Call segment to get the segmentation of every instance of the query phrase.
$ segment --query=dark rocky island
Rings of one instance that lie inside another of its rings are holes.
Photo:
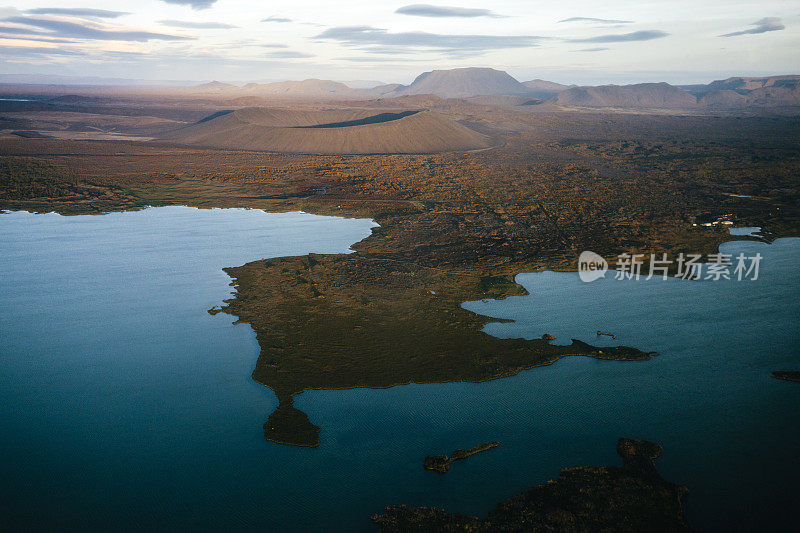
[[[498,531],[626,531],[634,532],[651,531],[691,531],[683,516],[682,501],[689,490],[662,479],[653,462],[664,452],[661,447],[648,441],[620,438],[617,445],[617,452],[623,460],[622,466],[564,468],[557,479],[534,487],[501,503],[484,518],[450,513],[442,509],[421,507],[389,506],[382,515],[373,516],[373,520],[384,533],[404,532],[453,531],[491,532]]]
[[[800,371],[773,371],[772,376],[777,379],[796,382],[800,382]]]
[[[494,442],[483,443],[475,446],[469,449],[458,449],[454,451],[449,455],[427,456],[423,462],[423,468],[438,472],[443,474],[449,471],[449,466],[453,461],[465,459],[470,456],[499,446],[499,442],[493,441]]]

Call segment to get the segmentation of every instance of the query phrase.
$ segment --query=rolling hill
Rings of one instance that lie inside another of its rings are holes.
[[[800,106],[800,75],[786,75],[757,78],[736,77],[723,80],[718,80],[704,86],[695,87],[695,91],[699,94],[701,103],[708,106],[723,107],[758,107],[762,108]]]
[[[611,85],[592,87],[574,87],[558,93],[555,100],[558,104],[571,106],[590,107],[650,108],[688,108],[697,106],[697,98],[683,89],[664,83],[641,83],[643,84],[627,85],[623,86]]]
[[[283,152],[331,154],[408,153],[430,153],[479,149],[491,146],[488,138],[436,112],[425,110],[367,110],[363,109],[311,110],[298,110],[271,108],[246,108],[224,113],[218,113],[201,121],[166,134],[162,139],[178,143],[210,147]]]
[[[732,90],[738,92],[744,93],[764,88],[773,87],[796,87],[800,82],[800,76],[796,75],[785,75],[781,76],[757,77],[734,77],[723,80],[717,80],[711,83],[706,86],[709,91],[720,90]]]
[[[545,99],[550,98],[563,91],[571,87],[569,86],[540,79],[531,80],[521,83],[530,90],[530,95],[539,98]]]
[[[345,84],[328,80],[314,79],[308,79],[300,81],[286,81],[262,84],[256,83],[250,83],[241,88],[241,92],[248,95],[293,98],[351,98],[360,93],[358,90],[350,88]]]
[[[234,91],[240,89],[235,85],[218,81],[215,80],[210,82],[197,85],[190,89],[200,92],[221,92]]]

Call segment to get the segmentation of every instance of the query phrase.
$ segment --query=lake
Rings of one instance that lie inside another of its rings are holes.
[[[796,268],[800,239],[781,239],[772,244],[741,241],[724,245],[725,253],[758,251],[764,256],[759,280],[753,282],[619,281],[580,282],[576,273],[544,272],[517,276],[531,295],[463,304],[472,311],[516,321],[485,327],[493,336],[533,338],[552,332],[562,342],[572,337],[598,344],[622,343],[661,352],[660,357],[644,362],[615,362],[573,357],[505,379],[482,383],[415,384],[378,390],[308,391],[296,396],[295,404],[323,429],[320,448],[299,448],[264,441],[262,424],[278,403],[271,391],[249,379],[260,349],[249,326],[232,324],[233,317],[206,313],[230,295],[230,278],[219,269],[265,257],[344,252],[376,227],[372,221],[252,210],[163,207],[133,212],[67,217],[16,212],[0,215],[0,301],[6,311],[0,318],[0,476],[3,525],[45,528],[331,531],[372,530],[368,517],[389,504],[434,505],[465,513],[484,514],[502,499],[558,475],[559,467],[619,463],[614,450],[617,437],[649,438],[667,450],[658,465],[665,478],[690,487],[686,514],[697,529],[789,524],[797,491],[800,385],[770,378],[771,370],[799,368],[800,274]],[[501,447],[453,465],[446,477],[421,469],[423,456],[499,439]],[[616,332],[618,341],[595,337],[598,329]]]

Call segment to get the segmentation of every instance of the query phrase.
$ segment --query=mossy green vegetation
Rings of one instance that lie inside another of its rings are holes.
[[[451,271],[418,267],[395,260],[367,257],[360,254],[314,255],[263,260],[224,270],[233,278],[237,293],[222,309],[213,309],[210,313],[226,312],[249,324],[256,332],[261,351],[252,378],[274,390],[281,404],[265,426],[265,436],[270,440],[307,446],[317,444],[313,424],[292,407],[292,396],[307,389],[328,389],[362,387],[387,387],[399,384],[488,380],[512,375],[531,367],[549,364],[566,355],[581,355],[606,359],[641,360],[655,355],[629,346],[599,349],[576,340],[567,346],[553,345],[542,339],[498,339],[479,330],[489,320],[459,307],[465,299],[503,296],[524,291],[519,285],[508,282],[485,289],[486,271]],[[508,279],[496,272],[490,279]]]

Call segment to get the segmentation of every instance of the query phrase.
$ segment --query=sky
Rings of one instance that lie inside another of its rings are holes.
[[[0,73],[159,80],[250,82],[313,78],[408,83],[423,71],[474,66],[503,69],[521,81],[539,78],[563,83],[590,84],[647,82],[698,83],[729,77],[800,73],[800,0],[723,1],[719,0],[633,0],[579,1],[446,0],[442,3],[418,4],[407,1],[289,0],[106,0],[102,2],[77,0],[0,0]]]

